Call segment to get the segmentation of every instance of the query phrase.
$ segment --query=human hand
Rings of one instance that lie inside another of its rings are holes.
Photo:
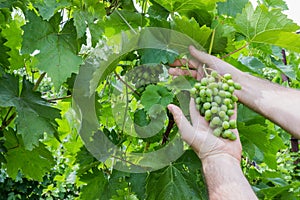
[[[172,114],[181,134],[183,140],[187,142],[194,150],[200,159],[203,161],[207,158],[219,155],[221,156],[228,155],[240,161],[242,148],[240,141],[239,136],[237,129],[232,130],[235,135],[236,133],[237,139],[233,141],[219,137],[213,136],[213,130],[209,127],[209,123],[200,114],[195,105],[194,99],[191,99],[190,104],[190,115],[192,124],[187,120],[180,108],[172,104],[168,105],[168,108]],[[236,119],[236,108],[235,113],[230,119]]]
[[[190,54],[194,57],[190,60],[176,60],[173,64],[169,65],[172,67],[176,67],[181,66],[187,64],[190,70],[175,68],[170,68],[168,73],[174,76],[185,75],[190,75],[199,80],[204,76],[203,66],[205,63],[206,67],[208,67],[214,70],[215,70],[221,75],[228,73],[232,74],[233,80],[237,81],[240,71],[228,63],[214,56],[208,54],[202,51],[197,50],[195,47],[191,46],[189,48]]]

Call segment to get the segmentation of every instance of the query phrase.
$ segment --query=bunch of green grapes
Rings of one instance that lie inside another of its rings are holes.
[[[150,84],[159,82],[159,74],[163,73],[163,70],[162,65],[149,66],[145,65],[141,65],[141,66],[136,67],[128,73],[127,77],[129,81],[130,81],[135,84],[136,88]]]
[[[206,77],[202,78],[200,82],[197,82],[191,90],[191,95],[195,98],[196,106],[202,116],[209,122],[210,126],[213,130],[213,134],[218,137],[220,136],[227,139],[234,140],[237,138],[231,129],[235,129],[237,127],[236,120],[230,119],[230,118],[234,113],[234,108],[235,104],[238,100],[237,96],[233,94],[235,90],[241,90],[241,85],[233,81],[231,74],[224,74],[224,76],[219,75],[216,71],[212,70]]]

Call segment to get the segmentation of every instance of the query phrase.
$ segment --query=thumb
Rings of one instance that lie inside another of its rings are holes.
[[[168,107],[169,110],[172,114],[174,118],[174,120],[178,127],[181,135],[182,139],[190,145],[192,144],[194,139],[195,139],[196,132],[187,119],[184,115],[180,108],[172,104],[169,104]]]

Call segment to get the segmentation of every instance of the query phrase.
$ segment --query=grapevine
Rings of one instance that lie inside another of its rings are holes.
[[[195,100],[197,109],[207,122],[208,121],[210,126],[213,130],[213,134],[218,137],[220,136],[226,139],[234,140],[237,138],[231,129],[235,129],[237,127],[236,120],[230,118],[234,113],[234,108],[235,104],[238,100],[238,97],[234,93],[235,90],[241,90],[241,85],[233,81],[231,74],[224,74],[222,77],[216,70],[211,70],[210,74],[206,73],[206,68],[204,68],[206,75],[200,82],[195,83],[194,87],[190,91]]]

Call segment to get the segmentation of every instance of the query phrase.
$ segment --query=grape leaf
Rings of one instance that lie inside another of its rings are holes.
[[[158,172],[154,172],[150,174],[147,178],[147,182],[146,187],[147,198],[145,199],[162,199],[166,200],[181,199],[193,199],[197,200],[201,199],[198,193],[191,188],[187,182],[187,181],[181,171],[172,165],[171,165],[166,168]]]
[[[101,196],[107,192],[105,189],[105,188],[108,183],[107,179],[104,176],[103,172],[98,169],[94,168],[92,171],[88,172],[82,176],[80,177],[80,181],[87,183],[82,187],[80,194],[80,199],[100,199]]]
[[[57,125],[55,119],[60,118],[60,114],[59,110],[51,107],[50,104],[40,97],[40,93],[32,91],[33,85],[27,80],[23,79],[22,86],[22,90],[19,86],[19,78],[15,76],[7,74],[3,74],[0,80],[0,106],[6,107],[11,106],[16,107],[17,113],[17,117],[16,121],[18,133],[22,135],[22,140],[23,138],[25,149],[32,150],[34,146],[39,144],[39,139],[42,138],[45,132],[49,133],[55,133]]]
[[[240,62],[245,66],[246,66],[252,71],[256,73],[261,75],[263,73],[262,69],[266,67],[258,58],[251,56],[242,56],[237,60]]]
[[[141,55],[141,64],[150,64],[163,63],[165,64],[174,62],[177,56],[178,55],[173,52],[167,51],[163,49],[154,49],[146,48],[148,49],[143,49],[139,50],[139,52]]]
[[[166,88],[161,86],[155,85],[149,85],[143,93],[141,97],[141,102],[147,112],[148,112],[153,105],[158,104],[163,105],[161,106],[165,107],[172,102],[173,98],[173,93]]]
[[[141,14],[139,13],[132,12],[125,10],[122,10],[114,12],[109,16],[107,17],[103,20],[99,22],[99,26],[104,30],[105,30],[105,36],[110,37],[121,32],[121,31],[128,30],[132,28],[136,28],[145,26],[147,24],[148,20],[148,19]]]
[[[35,0],[33,3],[34,6],[38,8],[39,12],[39,14],[44,18],[42,19],[48,20],[60,9],[64,8],[65,7],[71,6],[71,2],[70,2],[67,0],[61,0],[57,1],[51,0]]]
[[[166,9],[171,13],[177,12],[180,13],[184,13],[190,10],[195,9],[201,9],[212,10],[215,8],[216,4],[216,2],[224,1],[226,0],[209,0],[211,1],[203,0],[174,0],[170,1],[160,0],[154,0],[154,1],[162,6]]]
[[[7,67],[9,66],[9,59],[8,61],[9,57],[8,53],[10,49],[11,48],[9,48],[3,44],[6,43],[7,40],[0,35],[0,66]]]
[[[102,3],[96,2],[98,3],[94,5],[84,9],[75,9],[73,13],[74,20],[74,24],[76,28],[77,34],[77,38],[79,38],[83,37],[88,27],[91,35],[92,45],[93,46],[95,46],[101,37],[101,35],[104,31],[105,30],[101,27],[100,23],[102,20],[103,16],[105,16],[105,9]]]
[[[217,9],[219,14],[221,15],[225,14],[226,15],[235,17],[237,14],[242,12],[242,10],[249,1],[250,0],[228,0],[225,2],[218,2],[217,5]]]
[[[24,58],[25,56],[20,55],[20,52],[22,40],[22,33],[21,26],[25,23],[23,19],[20,16],[16,15],[12,21],[10,21],[9,25],[8,23],[5,29],[3,29],[3,35],[7,40],[7,42],[5,42],[5,46],[9,47],[10,51],[8,52],[10,65],[10,69],[14,69],[12,70],[18,69],[24,66]]]
[[[276,153],[277,153],[279,149],[283,148],[284,146],[280,138],[279,139],[277,135],[272,134],[272,137],[268,131],[267,127],[258,124],[254,124],[247,126],[246,127],[244,123],[238,123],[238,129],[241,136],[241,140],[243,145],[243,150],[248,154],[249,158],[255,160],[259,162],[265,162],[270,168],[275,169],[276,169],[277,165],[276,158]]]
[[[212,32],[212,30],[205,25],[201,27],[199,27],[199,25],[194,18],[190,19],[187,19],[189,18],[183,16],[179,19],[180,18],[177,18],[174,20],[175,24],[174,30],[176,30],[186,34],[192,38],[196,41],[202,46],[207,46],[210,42],[209,43],[209,38]]]
[[[47,172],[51,170],[55,163],[53,158],[51,152],[47,150],[45,145],[43,143],[39,143],[38,147],[36,147],[30,151],[26,149],[23,144],[22,139],[11,129],[4,132],[5,138],[6,140],[5,145],[8,150],[6,156],[7,163],[6,165],[9,176],[15,179],[17,177],[19,170],[28,178],[31,178],[38,181],[42,181],[44,176]]]
[[[37,50],[41,52],[36,56],[38,60],[37,67],[41,70],[46,71],[51,78],[53,82],[55,87],[58,88],[73,73],[77,73],[79,66],[82,62],[82,59],[77,55],[78,51],[78,42],[76,39],[76,30],[71,19],[66,23],[61,31],[59,29],[61,18],[59,14],[54,15],[49,22],[44,21],[33,12],[29,12],[28,15],[29,23],[22,27],[24,31],[22,47],[21,52],[29,54]],[[39,31],[31,31],[33,30],[41,30]]]
[[[269,7],[280,8],[284,10],[288,10],[288,7],[285,1],[283,0],[263,0],[264,4],[268,6]]]
[[[246,36],[249,42],[264,43],[271,44],[290,49],[295,51],[300,52],[300,36],[295,33],[299,28],[299,26],[291,20],[287,18],[287,16],[282,13],[280,9],[268,9],[264,4],[258,5],[254,11],[252,4],[248,3],[241,14],[237,14],[235,21],[236,25],[235,26],[236,30]]]

